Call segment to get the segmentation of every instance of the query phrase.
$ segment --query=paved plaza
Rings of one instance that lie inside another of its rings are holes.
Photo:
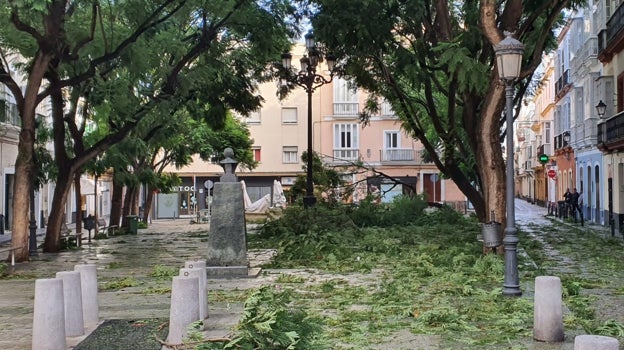
[[[115,319],[137,320],[169,317],[169,293],[146,293],[146,290],[160,288],[170,282],[163,281],[160,285],[153,285],[155,267],[160,266],[181,268],[187,260],[205,259],[208,230],[208,224],[192,224],[186,219],[156,221],[151,223],[147,229],[140,229],[138,235],[125,235],[85,243],[81,249],[75,249],[54,254],[41,253],[30,262],[17,264],[15,268],[17,278],[0,280],[0,350],[22,350],[31,348],[31,337],[34,291],[34,280],[38,278],[53,278],[58,271],[73,270],[74,265],[86,263],[96,264],[100,287],[99,298],[100,320]],[[210,336],[225,336],[238,321],[242,310],[242,302],[223,302],[214,297],[209,302],[209,317],[207,326]],[[237,293],[275,281],[281,273],[312,273],[307,271],[264,270],[257,278],[220,279],[207,281],[209,290],[214,295],[221,293]],[[517,223],[521,225],[551,222],[545,218],[546,210],[517,199],[516,203]],[[387,345],[378,349],[436,349],[435,339],[414,335],[406,332],[403,339],[396,339],[397,346]],[[270,260],[276,251],[270,250],[248,250],[250,267],[256,267]],[[136,286],[108,290],[102,288],[103,284],[124,277],[131,277],[141,283]],[[563,344],[532,344],[530,349],[573,349],[573,339],[567,339]],[[68,338],[69,348],[74,348],[84,337]],[[607,231],[598,227],[591,228],[599,235]],[[316,270],[316,278],[322,279],[324,275]],[[0,258],[7,259],[5,253]]]

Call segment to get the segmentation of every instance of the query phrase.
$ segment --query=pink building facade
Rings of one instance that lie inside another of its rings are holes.
[[[401,130],[399,121],[388,104],[383,103],[379,115],[372,116],[369,124],[360,123],[359,114],[363,108],[366,96],[362,91],[354,91],[345,80],[338,78],[316,90],[312,96],[312,130],[313,150],[319,154],[326,165],[344,173],[343,177],[348,183],[355,184],[358,190],[350,200],[359,201],[369,193],[377,190],[383,202],[390,202],[395,195],[411,193],[422,194],[431,202],[447,203],[461,210],[469,207],[464,196],[452,181],[442,179],[434,164],[423,161],[421,144]],[[265,101],[261,109],[241,118],[247,125],[254,141],[253,150],[259,165],[254,170],[238,169],[237,174],[240,180],[244,180],[251,200],[254,201],[272,192],[274,180],[279,181],[286,192],[299,175],[305,175],[301,156],[307,149],[308,100],[305,89],[297,87],[284,101],[277,98],[277,82],[260,84],[259,91]],[[193,205],[195,211],[206,208],[210,201],[210,187],[223,172],[220,166],[196,160],[190,165],[180,169],[168,169],[182,178],[183,184],[178,192],[159,195],[153,215],[158,218],[192,215],[194,211],[187,205],[183,208],[181,203],[200,202]],[[296,45],[293,49],[293,62],[298,62],[304,48]],[[166,200],[170,207],[165,208],[158,204]],[[355,170],[354,164],[362,165]]]

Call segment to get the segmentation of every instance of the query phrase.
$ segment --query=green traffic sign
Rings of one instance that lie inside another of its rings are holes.
[[[539,157],[539,159],[540,163],[544,164],[548,163],[549,159],[549,156],[545,154],[541,154]]]

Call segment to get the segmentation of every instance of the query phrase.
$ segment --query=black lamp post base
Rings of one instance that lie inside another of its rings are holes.
[[[521,296],[522,294],[522,292],[519,285],[515,286],[503,286],[502,294],[508,296]]]
[[[36,222],[31,220],[29,226],[29,256],[38,256],[37,248],[36,231],[37,227]]]
[[[304,208],[308,208],[314,206],[316,202],[316,198],[312,195],[307,195],[303,197],[303,200]]]

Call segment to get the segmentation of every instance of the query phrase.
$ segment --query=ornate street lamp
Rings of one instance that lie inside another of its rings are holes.
[[[601,100],[600,100],[598,104],[596,106],[597,113],[600,119],[601,119],[604,117],[606,110],[607,105]]]
[[[519,284],[518,264],[517,253],[517,245],[519,241],[515,225],[514,190],[513,135],[513,110],[514,82],[519,77],[524,49],[524,45],[519,41],[513,38],[509,32],[505,32],[506,38],[494,46],[497,61],[498,75],[505,82],[506,102],[506,137],[507,141],[506,180],[506,212],[507,216],[505,232],[505,236],[503,240],[505,256],[505,273],[502,293],[505,295],[518,296],[522,294]]]
[[[292,54],[288,53],[282,54],[282,65],[287,70],[288,74],[283,78],[290,82],[303,87],[307,94],[308,102],[307,110],[308,114],[307,123],[307,152],[306,193],[303,199],[304,207],[307,208],[313,206],[316,202],[313,191],[313,182],[312,173],[313,163],[312,130],[312,95],[315,90],[321,86],[331,82],[335,73],[335,58],[331,55],[325,56],[327,67],[330,73],[329,78],[317,73],[318,64],[323,61],[323,54],[316,44],[312,33],[307,33],[305,37],[306,54],[300,59],[301,69],[298,73],[291,72],[291,66]]]
[[[615,229],[613,213],[613,191],[612,186],[609,186],[608,201],[609,219],[610,231],[613,238],[615,235]],[[603,121],[606,110],[607,105],[601,100],[596,106],[597,113],[600,119]],[[603,129],[603,136],[601,137],[606,137],[606,122],[604,122],[600,125]],[[600,142],[603,140],[597,140]]]

